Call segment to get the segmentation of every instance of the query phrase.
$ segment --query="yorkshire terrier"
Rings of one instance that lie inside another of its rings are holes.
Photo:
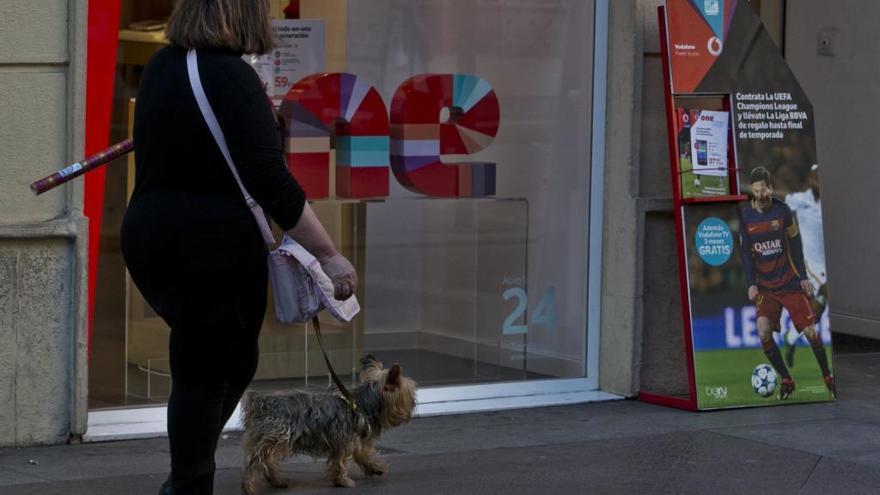
[[[411,419],[416,403],[416,382],[402,374],[401,367],[396,363],[388,370],[370,354],[362,359],[363,368],[360,384],[351,392],[357,409],[352,408],[339,394],[332,391],[318,392],[294,391],[293,393],[266,395],[251,391],[246,394],[243,403],[243,435],[244,465],[242,488],[245,495],[255,495],[258,479],[263,476],[274,488],[287,488],[288,481],[279,476],[278,461],[300,452],[316,457],[327,457],[327,473],[336,486],[351,487],[355,485],[348,473],[348,464],[353,458],[366,476],[384,475],[388,466],[378,458],[375,443],[383,431],[404,424]]]

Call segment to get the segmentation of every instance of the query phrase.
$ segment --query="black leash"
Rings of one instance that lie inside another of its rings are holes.
[[[320,325],[317,315],[312,318],[312,321],[319,346],[321,350],[327,367],[334,383],[341,394],[343,399],[347,402],[353,412],[357,413],[357,406],[351,394],[338,376],[333,368],[323,345],[322,340]]]

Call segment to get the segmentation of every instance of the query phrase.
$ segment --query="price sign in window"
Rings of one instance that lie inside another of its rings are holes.
[[[325,71],[325,40],[324,21],[319,19],[307,19],[305,20],[272,20],[272,29],[276,47],[265,55],[259,56],[245,55],[244,59],[254,67],[274,105],[280,106],[282,99],[296,82],[308,75]]]

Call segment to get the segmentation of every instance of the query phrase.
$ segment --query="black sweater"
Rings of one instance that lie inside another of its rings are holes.
[[[198,107],[187,77],[186,51],[176,46],[161,49],[146,66],[137,96],[134,124],[136,172],[135,186],[122,227],[123,254],[134,281],[149,303],[170,322],[177,317],[219,318],[233,309],[238,318],[253,323],[265,308],[265,250],[255,222],[232,175]],[[219,50],[200,50],[198,56],[200,77],[207,96],[222,129],[237,170],[247,190],[282,229],[289,229],[297,223],[305,204],[305,193],[286,168],[281,133],[256,72],[235,53]]]
[[[137,166],[136,183],[132,201],[153,190],[164,189],[225,192],[240,198],[241,194],[199,110],[188,81],[184,49],[169,47],[159,51],[146,66],[137,96],[134,129]],[[286,230],[294,226],[302,211],[305,199],[303,191],[287,170],[280,133],[268,99],[254,70],[237,55],[229,51],[199,51],[199,73],[205,92],[224,133],[231,155],[246,189],[281,227]]]

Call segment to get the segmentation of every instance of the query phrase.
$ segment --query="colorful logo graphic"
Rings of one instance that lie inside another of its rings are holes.
[[[325,198],[329,196],[329,187],[331,148],[336,151],[336,192],[337,196],[357,198],[387,196],[389,192],[389,169],[390,129],[384,102],[376,89],[356,75],[346,73],[313,74],[297,82],[286,95],[279,110],[286,123],[286,149],[288,166],[302,185],[309,199]],[[331,137],[336,141],[331,147]]]
[[[415,192],[431,196],[476,197],[495,195],[495,163],[468,163],[448,164],[441,161],[441,155],[465,155],[475,153],[487,147],[493,140],[498,130],[500,117],[500,107],[494,91],[489,83],[478,76],[462,74],[450,75],[438,75],[427,74],[412,77],[401,84],[394,96],[391,107],[392,141],[391,165],[396,178],[402,185]],[[445,109],[449,115],[445,122],[441,122],[441,113]]]
[[[443,155],[457,157],[475,153],[487,147],[497,134],[500,121],[500,106],[492,86],[481,77],[464,74],[423,74],[407,79],[396,91],[392,100],[390,123],[384,102],[377,90],[356,75],[344,73],[323,73],[309,76],[297,82],[283,100],[280,112],[286,123],[286,149],[288,166],[303,186],[309,199],[327,198],[330,192],[330,170],[332,153],[335,149],[336,196],[353,198],[386,197],[389,193],[389,163],[397,180],[410,191],[431,196],[454,197],[476,197],[495,195],[495,163],[445,163],[440,159]]]

